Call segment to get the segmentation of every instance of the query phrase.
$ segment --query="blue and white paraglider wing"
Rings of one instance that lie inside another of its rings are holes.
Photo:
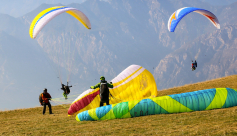
[[[179,9],[172,14],[169,19],[168,24],[168,29],[170,32],[174,32],[175,29],[178,24],[183,17],[192,12],[195,12],[200,14],[204,16],[210,20],[217,29],[220,29],[220,25],[218,20],[216,16],[214,14],[207,10],[193,7],[186,7]]]

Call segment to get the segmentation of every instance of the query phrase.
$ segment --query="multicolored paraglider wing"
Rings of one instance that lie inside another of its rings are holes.
[[[57,6],[59,7],[52,7],[44,10],[37,15],[32,22],[30,28],[29,33],[31,38],[36,38],[38,34],[45,25],[55,17],[62,13],[66,12],[67,13],[71,15],[81,22],[87,29],[91,29],[91,25],[89,20],[86,16],[85,14],[78,10],[74,8],[62,6]]]
[[[179,9],[172,14],[169,19],[168,24],[168,29],[170,32],[174,32],[176,27],[182,18],[191,12],[195,12],[200,14],[204,16],[210,20],[217,29],[220,29],[220,25],[218,20],[216,16],[214,14],[207,10],[193,7],[185,7],[180,9]]]
[[[234,106],[237,106],[237,90],[228,88],[213,88],[215,89],[210,89],[191,92],[171,95],[159,97],[140,100],[125,102],[110,105],[88,110],[78,114],[76,117],[76,121],[84,121],[103,120],[110,119],[127,118],[143,116],[149,115],[160,114],[178,113],[185,112],[199,111],[215,109],[220,108],[226,108]]]
[[[153,76],[149,71],[142,67],[138,65],[131,65],[123,71],[116,77],[112,80],[114,88],[109,90],[113,97],[110,97],[110,104],[113,104],[127,101],[138,100],[146,98],[157,97],[158,93],[154,77]],[[73,115],[80,112],[91,109],[99,107],[100,103],[99,89],[89,89],[81,94],[71,105],[68,111],[68,115]]]

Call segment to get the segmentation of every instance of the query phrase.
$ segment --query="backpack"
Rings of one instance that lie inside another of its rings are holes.
[[[70,90],[68,86],[65,86],[65,93],[68,94],[70,93]]]
[[[43,102],[42,95],[43,94],[42,92],[39,96],[39,101],[42,105]]]
[[[101,82],[100,85],[100,94],[101,100],[105,101],[109,100],[109,89],[107,83],[107,81],[103,82]]]

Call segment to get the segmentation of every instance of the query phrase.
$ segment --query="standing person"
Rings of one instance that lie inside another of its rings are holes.
[[[46,105],[48,105],[49,109],[49,114],[54,114],[52,112],[51,105],[49,101],[50,99],[51,101],[51,95],[48,93],[46,87],[43,92],[43,93],[40,94],[40,102],[43,107],[43,116],[45,113],[46,109]]]
[[[109,88],[113,88],[113,86],[112,82],[108,83],[106,82],[108,81],[106,81],[104,76],[101,76],[100,81],[101,79],[100,83],[99,83],[94,86],[89,87],[92,89],[95,89],[100,87],[100,107],[103,106],[104,103],[106,103],[106,105],[109,105],[109,95],[111,95],[113,97],[110,93],[109,90]]]

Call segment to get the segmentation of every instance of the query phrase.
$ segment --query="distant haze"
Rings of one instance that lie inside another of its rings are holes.
[[[237,0],[201,0],[201,1],[209,3],[212,5],[218,6],[222,6],[231,4],[237,1]]]
[[[54,4],[54,6],[61,5],[67,5],[73,3],[82,3],[88,0],[2,0],[1,2],[0,9],[0,13],[2,13],[10,15],[14,17],[18,17],[22,16],[27,13],[33,10],[39,6],[40,5],[45,3],[46,4]],[[202,0],[200,1],[206,2],[210,4],[215,6],[219,6],[228,5],[237,1],[237,0]],[[112,0],[102,0],[105,1],[114,1]]]
[[[97,84],[100,76],[105,76],[106,80],[110,81],[128,66],[134,64],[140,65],[150,71],[154,76],[159,90],[231,75],[237,74],[237,21],[236,17],[237,9],[237,2],[226,0],[221,0],[229,3],[229,5],[220,6],[216,6],[206,3],[214,1],[201,0],[111,0],[107,1],[93,0],[82,1],[74,0],[68,0],[67,3],[63,0],[52,1],[46,0],[26,0],[20,1],[19,0],[1,2],[0,9],[0,91],[2,97],[0,100],[0,110],[8,109],[25,108],[39,106],[38,97],[46,87],[53,98],[62,97],[61,82],[65,84],[68,80],[70,85],[73,85],[70,96],[74,94],[77,96],[91,86]],[[56,17],[47,24],[41,31],[36,39],[31,39],[29,35],[29,28],[32,21],[38,13],[47,8],[65,4],[67,6],[76,8],[86,14],[90,21],[92,26],[91,30],[86,29],[80,22],[73,17],[65,13]],[[208,19],[197,13],[192,13],[183,18],[178,25],[174,33],[169,32],[167,28],[167,23],[170,16],[173,12],[182,7],[197,7],[209,10],[217,16],[220,22],[220,30],[216,29]],[[197,59],[198,66],[196,71],[191,71],[191,60]],[[61,103],[71,103],[66,100]],[[67,54],[72,55],[72,57],[67,57]],[[69,68],[69,64],[73,64],[73,66]]]
[[[65,5],[73,3],[81,3],[87,0],[2,0],[0,6],[0,13],[2,13],[10,15],[14,17],[18,17],[22,16],[27,13],[33,10],[42,4],[54,4],[56,7],[58,4],[63,5],[61,4]]]

